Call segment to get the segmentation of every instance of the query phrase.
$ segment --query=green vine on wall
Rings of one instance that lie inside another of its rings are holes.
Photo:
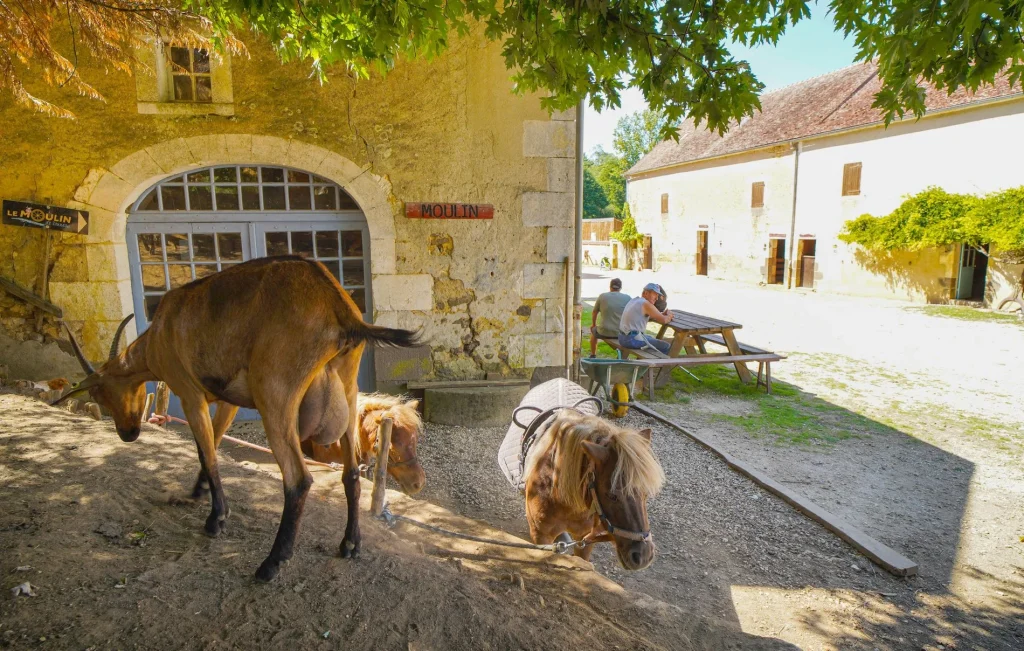
[[[640,246],[643,244],[644,237],[637,229],[635,220],[631,214],[628,203],[623,205],[623,217],[621,230],[610,233],[610,237],[622,243],[627,250],[631,250]]]

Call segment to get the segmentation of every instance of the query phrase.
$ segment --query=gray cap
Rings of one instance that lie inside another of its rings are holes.
[[[655,283],[649,283],[644,286],[643,290],[646,291],[648,290],[653,291],[660,296],[664,296],[664,291],[661,286]]]
[[[622,283],[621,279],[617,278],[613,278],[610,282],[610,287],[613,289],[621,289],[622,285]]]

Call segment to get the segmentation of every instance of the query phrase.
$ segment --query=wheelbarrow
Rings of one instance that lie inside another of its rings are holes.
[[[635,391],[636,382],[643,372],[647,370],[647,366],[634,360],[612,359],[584,358],[580,360],[582,370],[590,380],[589,393],[596,396],[598,387],[603,391],[607,400],[612,406],[612,415],[617,418],[625,416],[632,401]]]

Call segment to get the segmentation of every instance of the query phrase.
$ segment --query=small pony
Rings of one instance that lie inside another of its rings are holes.
[[[374,450],[381,420],[385,417],[392,418],[393,424],[387,471],[406,494],[413,495],[421,491],[425,483],[425,473],[417,458],[416,451],[418,439],[423,430],[423,422],[417,410],[419,400],[406,401],[400,396],[377,393],[364,394],[360,393],[358,397],[358,428],[360,443],[360,465],[369,465],[375,458]],[[302,444],[303,453],[317,461],[327,463],[343,463],[343,455],[340,441],[326,447],[305,440]]]
[[[586,415],[568,409],[560,411],[528,453],[524,470],[527,519],[534,544],[550,544],[565,531],[584,545],[574,547],[574,554],[588,561],[592,550],[592,543],[610,541],[614,543],[620,564],[627,570],[643,570],[653,561],[656,549],[649,529],[646,500],[659,492],[666,477],[650,446],[651,429],[637,430],[621,428],[599,417]]]

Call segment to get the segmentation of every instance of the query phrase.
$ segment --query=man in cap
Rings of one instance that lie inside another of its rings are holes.
[[[673,319],[666,306],[660,311],[655,305],[660,302],[664,306],[665,293],[661,286],[655,283],[648,283],[644,288],[641,296],[631,299],[623,309],[618,336],[618,344],[624,348],[639,349],[647,347],[652,347],[662,353],[667,354],[671,346],[670,342],[658,339],[646,333],[647,323],[652,319],[661,324],[667,324]]]
[[[621,292],[622,283],[619,278],[615,278],[610,281],[610,291],[601,294],[596,301],[592,315],[592,322],[590,340],[590,357],[596,357],[598,337],[613,339],[617,339],[623,310],[632,297]]]

